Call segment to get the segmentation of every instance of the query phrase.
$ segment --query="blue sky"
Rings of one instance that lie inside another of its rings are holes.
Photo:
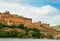
[[[24,2],[32,6],[40,7],[41,6],[49,4],[59,9],[60,9],[60,0],[21,0],[23,1],[19,0],[0,0],[3,1],[10,2],[14,2],[19,3]]]
[[[30,5],[39,7],[40,6],[49,4],[57,8],[59,8],[60,6],[60,0],[29,0],[31,1],[28,0],[28,2]]]
[[[35,21],[38,22],[36,21],[41,21],[45,23],[48,23],[52,25],[59,25],[60,23],[60,17],[59,19],[60,15],[60,0],[0,0],[0,12],[4,12],[6,10],[11,12],[12,13],[20,15],[26,17],[32,18],[34,22]]]

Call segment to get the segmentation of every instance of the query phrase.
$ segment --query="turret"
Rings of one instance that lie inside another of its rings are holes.
[[[10,14],[10,12],[9,11],[5,11],[4,14]]]

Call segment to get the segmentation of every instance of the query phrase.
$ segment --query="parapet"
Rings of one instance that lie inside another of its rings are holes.
[[[23,17],[25,18],[23,19],[32,20],[31,18],[27,18]]]

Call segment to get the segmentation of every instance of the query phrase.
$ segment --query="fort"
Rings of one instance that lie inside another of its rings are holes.
[[[42,25],[45,27],[50,28],[50,25],[48,24],[43,24],[40,22],[35,22],[33,23],[31,18],[27,18],[22,16],[14,15],[16,14],[11,15],[10,12],[7,11],[3,13],[0,13],[0,22],[3,22],[9,25],[14,24],[19,25],[20,24],[24,24],[25,26],[36,27]]]
[[[36,22],[32,22],[32,19],[31,18],[27,18],[22,16],[20,16],[13,14],[14,15],[10,14],[11,13],[7,11],[3,13],[0,13],[0,22],[5,23],[9,25],[16,24],[14,25],[25,24],[23,25],[29,27],[34,28],[35,27],[41,30],[43,30],[48,33],[54,33],[54,38],[56,38],[60,37],[60,32],[57,31],[50,28],[50,24],[45,23],[47,24],[40,22],[42,21]]]

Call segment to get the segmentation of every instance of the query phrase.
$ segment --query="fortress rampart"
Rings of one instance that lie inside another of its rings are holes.
[[[9,13],[11,12],[7,12],[7,11],[3,13],[0,13],[0,22],[3,22],[9,25],[14,24],[19,25],[20,24],[24,24],[25,26],[32,27],[37,27],[41,25],[48,28],[51,26],[48,24],[44,24],[40,22],[35,22],[33,23],[31,18],[27,18],[22,16],[15,15],[13,13],[13,15]]]

